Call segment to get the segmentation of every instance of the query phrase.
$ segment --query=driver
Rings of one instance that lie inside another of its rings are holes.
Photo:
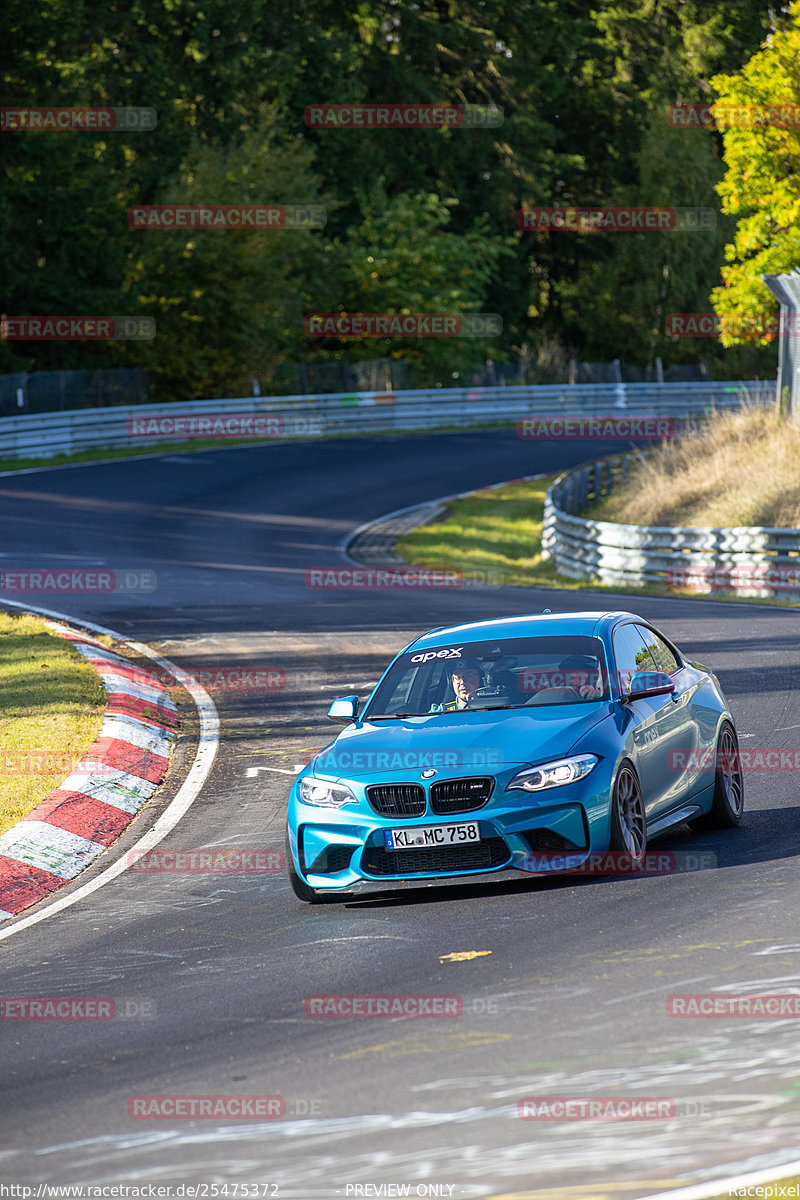
[[[455,667],[450,674],[450,678],[455,698],[454,700],[443,704],[434,704],[431,708],[430,712],[448,712],[470,708],[471,702],[480,686],[480,673],[477,663],[470,660]]]
[[[559,670],[565,672],[565,686],[570,687],[577,691],[582,698],[589,700],[599,699],[602,695],[602,685],[599,666],[596,659],[587,655],[573,655],[559,663]]]

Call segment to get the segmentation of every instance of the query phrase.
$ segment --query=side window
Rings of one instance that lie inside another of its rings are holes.
[[[659,636],[649,629],[637,626],[645,642],[658,670],[673,674],[680,669],[680,665],[674,653]]]
[[[656,669],[654,661],[637,626],[630,624],[619,627],[614,634],[614,650],[620,690],[624,692],[628,689],[634,672],[643,670],[652,671]]]

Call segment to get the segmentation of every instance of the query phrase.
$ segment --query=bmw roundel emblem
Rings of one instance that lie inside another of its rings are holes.
[[[435,776],[437,773],[435,769],[429,769],[422,770],[421,775],[421,779],[429,779]]]

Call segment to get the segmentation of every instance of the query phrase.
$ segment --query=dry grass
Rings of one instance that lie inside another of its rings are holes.
[[[657,450],[632,473],[628,485],[618,489],[583,513],[595,519],[642,525],[683,526],[758,526],[800,528],[800,423],[782,421],[774,410],[752,406],[738,412],[719,414]]]

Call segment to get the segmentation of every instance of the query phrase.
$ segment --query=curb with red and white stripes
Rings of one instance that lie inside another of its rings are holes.
[[[177,709],[161,682],[123,657],[108,650],[103,643],[50,620],[49,628],[71,642],[98,673],[107,691],[106,713],[98,737],[67,779],[12,828],[0,836],[0,922],[10,919],[73,879],[114,842],[153,793],[166,774],[178,722]]]

